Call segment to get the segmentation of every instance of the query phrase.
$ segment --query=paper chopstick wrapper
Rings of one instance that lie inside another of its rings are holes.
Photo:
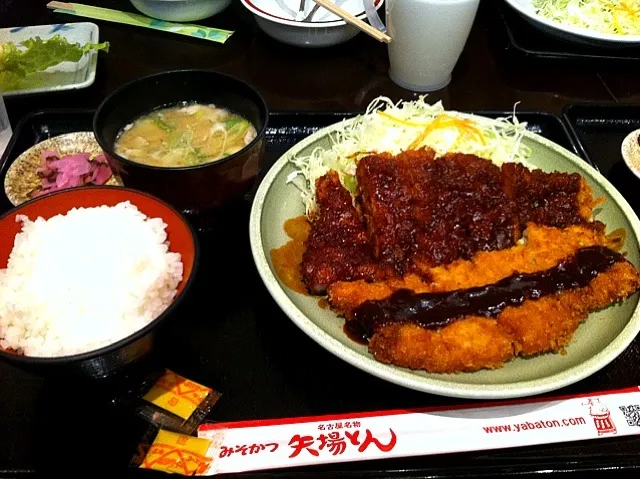
[[[497,449],[640,434],[640,386],[627,389],[551,399],[522,400],[449,408],[444,407],[415,410],[385,411],[328,416],[200,425],[197,437],[209,439],[215,445],[210,466],[205,475],[377,459]]]
[[[148,28],[199,38],[220,43],[224,43],[233,33],[233,31],[218,29],[199,25],[176,23],[155,19],[142,15],[104,8],[74,3],[60,2],[53,1],[47,4],[48,8],[52,9],[57,13],[63,13],[95,19]]]

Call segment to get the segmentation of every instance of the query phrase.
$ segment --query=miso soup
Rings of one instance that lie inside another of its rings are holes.
[[[153,166],[164,167],[179,167],[199,165],[221,159],[242,149],[258,135],[255,128],[246,118],[214,105],[196,104],[181,104],[176,106],[159,109],[138,118],[122,130],[116,140],[114,147],[117,154],[129,160]]]

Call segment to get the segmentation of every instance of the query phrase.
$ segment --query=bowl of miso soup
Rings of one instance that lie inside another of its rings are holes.
[[[118,172],[125,186],[149,192],[165,200],[183,212],[192,215],[209,213],[221,205],[240,198],[252,187],[263,159],[268,110],[265,102],[256,88],[234,77],[211,70],[179,70],[165,72],[141,78],[124,85],[105,98],[96,111],[93,122],[94,134],[112,168]]]

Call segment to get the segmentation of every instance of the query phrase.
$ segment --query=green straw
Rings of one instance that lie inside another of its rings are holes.
[[[183,24],[154,19],[143,15],[81,4],[52,1],[46,6],[55,12],[64,13],[101,20],[131,25],[169,32],[212,41],[216,42],[223,43],[232,35],[233,31],[219,29],[192,24]]]

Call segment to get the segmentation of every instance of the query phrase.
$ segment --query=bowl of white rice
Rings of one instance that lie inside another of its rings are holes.
[[[0,358],[35,372],[58,371],[100,377],[106,376],[146,356],[151,351],[157,327],[170,317],[186,294],[195,276],[199,247],[193,228],[180,213],[163,201],[146,193],[126,188],[103,186],[90,186],[59,191],[24,203],[0,216]]]

